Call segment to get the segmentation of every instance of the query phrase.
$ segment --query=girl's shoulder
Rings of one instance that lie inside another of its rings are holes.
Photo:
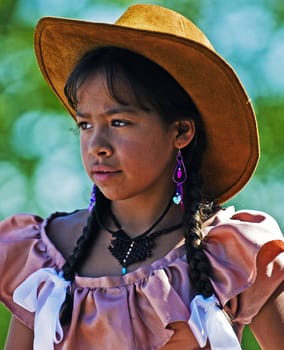
[[[85,217],[84,210],[78,210],[71,213],[65,213],[57,212],[50,215],[46,218],[31,214],[23,213],[16,214],[9,217],[0,222],[0,300],[17,316],[28,326],[32,328],[33,320],[33,314],[25,312],[18,305],[13,302],[13,292],[26,278],[36,271],[42,268],[49,267],[60,270],[65,261],[64,250],[59,250],[57,245],[60,245],[63,241],[72,242],[77,240],[71,228],[73,224],[76,229],[82,226]]]
[[[1,243],[5,243],[7,240],[11,240],[19,238],[23,236],[26,237],[37,235],[39,234],[41,224],[44,221],[43,218],[37,215],[28,214],[24,213],[19,213],[21,214],[16,214],[8,217],[0,222],[0,239]]]
[[[204,223],[202,230],[205,244],[214,242],[225,248],[234,245],[246,244],[247,249],[254,247],[258,249],[263,245],[270,241],[277,240],[283,240],[283,235],[279,226],[275,219],[265,212],[253,210],[245,210],[235,211],[234,207],[229,207],[226,209],[222,209],[211,219]]]
[[[49,245],[60,246],[58,250],[63,252],[67,250],[69,245],[77,243],[75,242],[81,234],[83,228],[86,222],[88,214],[87,210],[76,210],[70,213],[66,212],[55,212],[44,218],[37,215],[25,213],[19,213],[8,217],[2,221],[0,221],[0,242],[2,246],[6,244],[19,244],[25,242],[30,242],[33,240],[42,240]],[[66,247],[66,242],[68,243]]]
[[[45,233],[48,238],[56,248],[62,254],[65,259],[71,254],[75,246],[78,239],[81,235],[84,227],[86,224],[88,216],[88,210],[76,210],[70,213],[63,213],[61,212],[52,214],[47,220],[46,224],[44,228]]]
[[[212,277],[211,281],[215,291],[222,305],[231,305],[230,314],[233,314],[235,319],[242,323],[249,323],[253,317],[277,287],[283,282],[284,276],[284,244],[283,235],[277,223],[274,218],[264,212],[251,210],[244,210],[235,212],[234,207],[229,207],[228,209],[220,211],[211,222],[204,226],[203,230],[204,238],[204,250],[212,268]]]

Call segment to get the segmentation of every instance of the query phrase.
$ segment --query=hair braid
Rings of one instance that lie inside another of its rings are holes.
[[[201,227],[204,220],[216,210],[215,206],[210,203],[203,203],[202,184],[202,180],[200,174],[202,145],[198,145],[194,150],[189,151],[191,160],[188,162],[190,169],[188,179],[185,185],[185,195],[184,199],[185,211],[184,215],[185,231],[185,237],[186,255],[190,270],[190,276],[197,293],[201,294],[205,297],[210,297],[213,293],[213,288],[209,278],[211,271],[211,266],[203,250],[202,234]],[[194,151],[194,157],[192,154]]]
[[[74,280],[76,271],[79,267],[84,261],[87,257],[93,242],[98,232],[100,227],[95,217],[95,211],[94,208],[88,218],[86,225],[83,229],[82,234],[77,241],[74,249],[69,257],[66,261],[62,268],[63,272],[63,277],[67,280],[72,282]],[[72,313],[73,305],[73,299],[71,290],[67,295],[61,311],[61,320],[63,324],[70,322]],[[96,199],[97,199],[96,204],[97,210],[103,213],[106,212],[106,207],[109,206],[109,202],[97,188]]]

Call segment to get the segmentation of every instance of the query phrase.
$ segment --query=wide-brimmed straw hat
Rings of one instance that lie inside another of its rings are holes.
[[[207,137],[207,146],[204,157],[202,170],[205,186],[205,192],[208,199],[212,199],[219,203],[225,202],[242,189],[251,177],[256,167],[259,156],[259,148],[257,127],[253,109],[250,100],[236,74],[230,66],[215,50],[205,35],[189,20],[176,12],[156,5],[133,5],[114,24],[110,24],[54,17],[44,17],[39,21],[35,31],[35,50],[40,68],[46,80],[69,112],[74,117],[75,111],[70,107],[64,94],[64,87],[67,77],[83,54],[91,49],[101,46],[115,46],[129,49],[146,57],[158,64],[171,74],[188,93],[195,103],[202,117]]]

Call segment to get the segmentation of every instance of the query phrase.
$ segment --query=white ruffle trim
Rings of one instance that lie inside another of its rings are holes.
[[[241,347],[237,337],[230,323],[219,306],[219,303],[215,295],[205,299],[202,295],[197,295],[191,302],[190,307],[191,315],[188,321],[188,323],[201,348],[205,347],[208,338],[212,350],[241,350]]]
[[[30,275],[22,284],[18,286],[14,292],[13,297],[14,302],[31,312],[35,312],[34,331],[34,350],[54,350],[54,343],[57,344],[61,342],[63,338],[63,332],[59,317],[61,307],[66,297],[66,289],[70,286],[70,282],[64,279],[61,272],[58,274],[53,268],[42,268]]]

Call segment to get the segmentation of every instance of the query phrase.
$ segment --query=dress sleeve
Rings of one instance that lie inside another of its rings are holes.
[[[34,314],[29,312],[13,302],[13,293],[16,287],[20,284],[32,273],[41,267],[52,266],[52,262],[46,252],[46,248],[41,239],[41,229],[43,221],[40,217],[26,214],[19,214],[8,218],[0,223],[0,299],[12,313],[16,316],[25,324],[32,329]]]
[[[207,234],[205,238],[205,252],[213,268],[214,273],[211,282],[220,301],[232,318],[233,321],[240,324],[249,324],[268,299],[284,280],[284,245],[283,236],[277,223],[272,217],[263,212],[251,211],[241,211],[234,213],[232,207],[222,212],[217,217],[213,225],[206,228]]]

